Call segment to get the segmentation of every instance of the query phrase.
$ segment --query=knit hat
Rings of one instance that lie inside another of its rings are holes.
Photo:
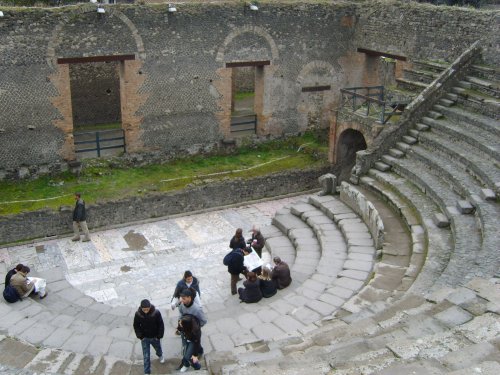
[[[150,308],[151,306],[151,304],[149,300],[147,299],[145,299],[141,301],[141,303],[140,307],[143,308]]]

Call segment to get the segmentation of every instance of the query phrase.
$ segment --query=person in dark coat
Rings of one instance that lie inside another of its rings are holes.
[[[266,267],[264,267],[260,276],[259,277],[260,283],[260,287],[262,294],[264,298],[268,298],[274,296],[277,292],[277,288],[276,284],[271,278],[271,274],[270,270]]]
[[[74,235],[71,241],[80,241],[80,226],[84,235],[83,242],[87,242],[90,241],[89,232],[88,227],[86,221],[86,215],[85,202],[81,197],[81,193],[75,193],[75,199],[76,203],[73,212],[73,225]]]
[[[198,357],[203,354],[203,349],[201,345],[201,333],[202,335],[200,324],[198,320],[195,316],[187,314],[183,316],[178,322],[177,330],[181,333],[182,343],[182,362],[178,369],[182,372],[186,372],[191,365],[196,371],[201,368]]]
[[[245,269],[244,264],[244,259],[241,248],[237,248],[226,254],[223,260],[223,264],[228,267],[228,271],[231,275],[231,291],[232,295],[237,294],[236,285],[239,280],[239,276],[243,271]]]
[[[238,288],[239,297],[242,302],[249,303],[256,303],[262,299],[262,293],[260,287],[260,281],[257,276],[254,272],[247,272],[247,280],[243,284],[245,288]]]
[[[261,259],[262,257],[262,250],[265,244],[265,239],[262,234],[261,235],[260,229],[258,226],[254,225],[251,231],[252,233],[252,237],[248,242],[256,252],[259,256]]]
[[[235,249],[242,249],[246,247],[246,243],[244,238],[242,234],[243,232],[241,228],[238,228],[235,233],[235,234],[230,241],[229,247],[234,250]]]
[[[150,346],[153,346],[157,355],[160,359],[160,364],[165,362],[161,345],[161,340],[164,335],[164,323],[160,311],[153,306],[148,299],[144,299],[136,313],[135,313],[133,325],[136,336],[141,342],[144,360],[144,374],[151,374]]]
[[[14,268],[7,272],[5,279],[5,283],[4,286],[7,287],[10,283],[10,281],[12,277],[13,276],[20,271],[21,271],[24,265],[23,264],[19,264]]]
[[[200,303],[200,297],[201,293],[200,291],[199,282],[197,278],[193,276],[192,271],[186,270],[183,277],[177,284],[171,301],[171,306],[174,310],[179,304],[179,300],[181,293],[183,290],[191,288],[195,290],[197,294],[197,299]]]
[[[291,284],[292,280],[290,273],[290,270],[288,264],[281,260],[280,257],[274,257],[273,262],[274,260],[275,266],[273,269],[271,278],[275,282],[278,289],[283,289],[287,287]]]

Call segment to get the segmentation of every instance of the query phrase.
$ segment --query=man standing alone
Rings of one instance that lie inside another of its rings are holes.
[[[143,299],[139,308],[135,315],[133,324],[136,336],[141,340],[144,364],[144,374],[151,374],[150,345],[155,349],[156,354],[160,359],[160,364],[165,362],[160,341],[164,334],[164,323],[160,311],[155,309],[155,306],[151,304],[149,300]]]
[[[75,207],[73,213],[73,224],[74,236],[71,241],[80,241],[80,233],[79,229],[81,228],[84,234],[83,242],[86,242],[90,241],[89,232],[86,221],[86,216],[85,203],[83,199],[81,199],[81,193],[75,193],[75,198],[76,202]]]

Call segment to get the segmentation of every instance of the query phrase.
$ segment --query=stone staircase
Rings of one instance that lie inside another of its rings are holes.
[[[396,84],[398,88],[412,92],[419,93],[438,77],[439,74],[448,67],[448,64],[441,62],[434,62],[418,60],[414,60],[411,68],[407,68],[403,69],[403,78],[396,78]]]

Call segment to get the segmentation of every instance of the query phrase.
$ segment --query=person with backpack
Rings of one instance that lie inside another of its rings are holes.
[[[239,275],[245,270],[244,263],[244,259],[241,248],[235,248],[225,256],[222,263],[228,267],[228,271],[231,275],[231,294],[236,296],[237,292],[236,286],[239,279]]]

